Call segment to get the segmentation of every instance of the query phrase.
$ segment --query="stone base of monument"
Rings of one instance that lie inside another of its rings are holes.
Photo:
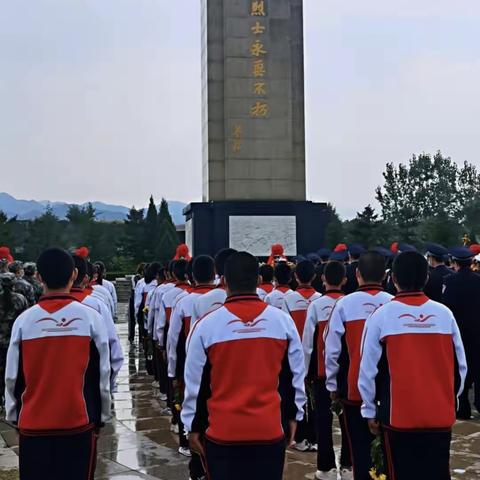
[[[325,229],[330,219],[330,214],[326,204],[303,201],[216,201],[203,203],[192,203],[183,210],[186,220],[186,242],[194,255],[205,254],[213,255],[221,249],[227,247],[249,252],[259,257],[268,257],[272,244],[278,243],[283,244],[287,257],[314,252],[324,245]]]

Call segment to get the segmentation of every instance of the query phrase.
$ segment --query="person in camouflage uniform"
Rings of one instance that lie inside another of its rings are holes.
[[[29,306],[33,306],[36,302],[34,289],[30,283],[23,278],[24,274],[23,265],[21,261],[15,261],[10,263],[8,267],[9,271],[15,276],[14,291],[24,296],[27,301]]]
[[[28,308],[28,304],[25,298],[20,294],[14,292],[15,277],[11,274],[0,273],[0,411],[3,406],[4,400],[5,382],[4,384],[7,352],[9,345],[11,333],[14,322],[19,315]]]
[[[36,301],[37,303],[44,292],[43,286],[41,282],[37,279],[35,275],[37,270],[36,269],[36,265],[33,263],[25,263],[24,266],[24,279],[33,287]]]

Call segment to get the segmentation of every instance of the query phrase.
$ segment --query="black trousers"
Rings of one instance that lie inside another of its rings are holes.
[[[129,305],[128,326],[128,338],[130,342],[133,342],[135,338],[136,322],[134,306],[134,301],[133,292],[129,300]]]
[[[317,379],[314,384],[315,408],[315,416],[317,440],[318,449],[317,454],[317,469],[321,471],[328,471],[336,467],[335,455],[332,435],[333,415],[330,409],[331,405],[330,393],[326,388],[325,383],[325,379]],[[352,464],[347,434],[345,430],[345,421],[343,413],[339,418],[342,435],[342,440],[340,461],[341,467],[350,468]]]
[[[354,477],[355,480],[372,480],[369,471],[372,467],[371,454],[371,445],[375,437],[370,433],[367,421],[361,415],[361,407],[356,405],[344,404],[344,413],[346,432],[349,443],[352,460]]]
[[[315,419],[313,405],[314,401],[313,396],[313,392],[307,388],[306,390],[307,396],[307,403],[304,409],[305,413],[304,419],[298,423],[297,428],[295,439],[296,442],[301,442],[305,440],[311,444],[317,444],[316,438]]]
[[[284,440],[273,444],[264,444],[222,445],[206,440],[205,445],[206,462],[209,476],[209,480],[282,480],[284,466],[286,445]]]
[[[155,348],[155,355],[156,369],[159,383],[160,387],[159,388],[161,393],[166,394],[168,393],[168,368],[167,363],[164,357],[164,351],[156,343]]]
[[[389,480],[422,480],[426,479],[443,480],[450,480],[450,453],[451,431],[396,431],[384,427],[383,440]]]
[[[4,346],[0,346],[0,408],[3,407],[4,402],[5,382],[6,357],[7,357],[8,346],[2,347]]]
[[[97,434],[93,429],[81,434],[45,436],[33,436],[20,434],[19,451],[19,460],[20,480],[38,480],[42,479],[55,480],[93,480],[96,466],[96,456]]]
[[[457,414],[458,417],[464,419],[469,419],[471,415],[471,408],[469,395],[472,387],[474,388],[474,405],[478,412],[480,412],[480,367],[478,358],[476,358],[469,352],[470,353],[467,358],[468,370],[465,382],[464,390],[459,398],[459,406]],[[478,350],[475,351],[478,355]]]

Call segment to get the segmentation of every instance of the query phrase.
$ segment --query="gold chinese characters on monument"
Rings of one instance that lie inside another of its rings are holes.
[[[267,82],[263,79],[267,74],[266,58],[268,53],[263,41],[262,36],[266,33],[267,28],[265,23],[257,19],[250,29],[254,37],[250,47],[250,53],[253,58],[251,74],[255,81],[252,86],[252,95],[264,98],[267,94]],[[269,113],[269,107],[267,103],[264,99],[259,99],[250,107],[250,117],[255,119],[262,118],[267,118]],[[251,6],[250,15],[254,17],[267,17],[266,2],[262,1],[251,1]]]
[[[263,38],[267,30],[267,26],[265,21],[267,17],[267,6],[265,0],[250,0],[250,16],[256,18],[250,29],[252,35],[249,53],[252,59],[251,68],[251,76],[254,80],[249,94],[258,97],[252,104],[248,113],[250,118],[255,119],[264,119],[268,118],[269,112],[269,106],[265,98],[268,92],[268,85],[265,78],[268,74],[266,61],[268,54]],[[243,131],[241,123],[233,124],[231,143],[233,153],[240,153],[242,148]],[[257,17],[264,17],[263,19]]]

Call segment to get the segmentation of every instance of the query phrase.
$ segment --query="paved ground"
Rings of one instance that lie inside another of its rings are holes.
[[[152,379],[145,373],[137,347],[128,347],[126,323],[120,323],[118,327],[127,360],[119,375],[119,392],[115,394],[115,418],[103,431],[99,443],[99,455],[96,479],[130,480],[137,479],[188,480],[187,461],[177,453],[176,437],[169,430],[170,418],[160,414],[164,404],[159,401],[151,384]],[[453,446],[452,467],[455,479],[473,480],[480,478],[480,420],[469,422],[460,422],[456,425]],[[9,426],[0,421],[0,480],[8,480],[18,478],[16,473],[18,444],[16,432]],[[285,480],[313,479],[315,468],[315,456],[309,453],[288,452]]]

